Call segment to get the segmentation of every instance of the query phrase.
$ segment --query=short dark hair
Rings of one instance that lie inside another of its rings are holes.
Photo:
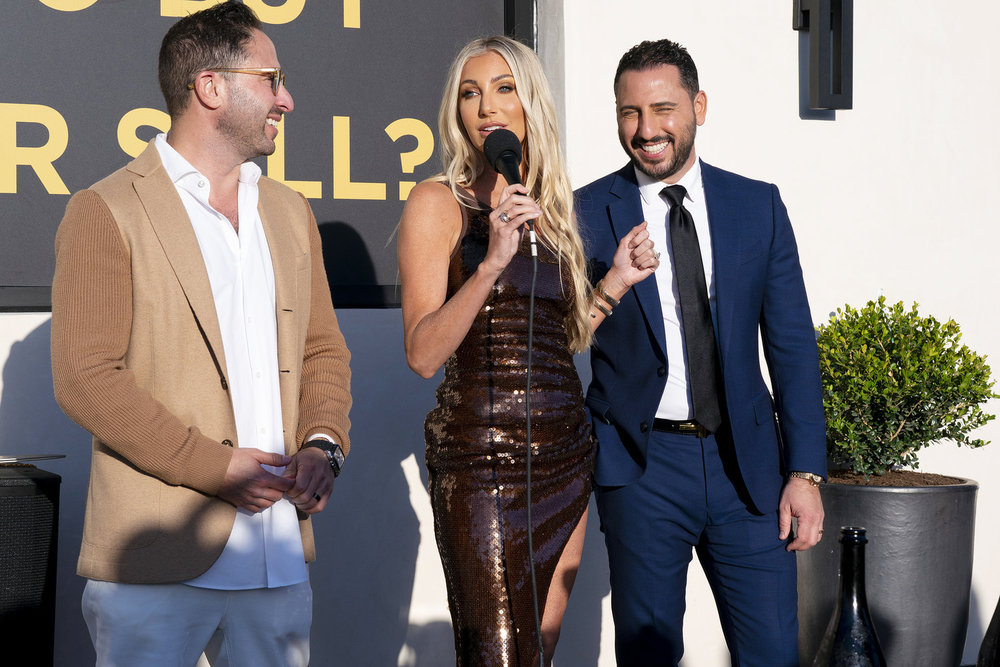
[[[161,91],[165,99],[168,112],[172,119],[183,112],[189,100],[188,84],[192,82],[198,72],[215,67],[236,67],[247,57],[246,45],[253,37],[254,30],[260,30],[262,24],[252,9],[241,2],[234,0],[227,1],[182,18],[171,27],[163,38],[159,54],[158,74]]]
[[[682,85],[692,98],[700,91],[697,69],[693,60],[687,50],[679,44],[667,39],[654,41],[644,41],[628,50],[621,58],[614,79],[614,89],[616,93],[619,81],[623,73],[627,71],[642,71],[665,65],[675,65],[679,70]]]

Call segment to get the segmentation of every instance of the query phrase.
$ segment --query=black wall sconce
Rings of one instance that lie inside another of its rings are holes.
[[[852,109],[853,98],[853,0],[793,0],[793,29],[800,31],[808,31],[808,59],[809,105],[810,109]]]
[[[504,0],[504,32],[507,36],[522,42],[531,48],[537,50],[538,46],[537,41],[536,10],[535,0]]]

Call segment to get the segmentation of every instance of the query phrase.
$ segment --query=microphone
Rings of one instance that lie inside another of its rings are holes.
[[[507,180],[509,185],[522,184],[520,176],[520,164],[522,156],[522,149],[521,142],[512,131],[505,129],[498,129],[489,133],[485,139],[483,147],[485,156],[490,165]]]
[[[505,129],[498,129],[489,133],[485,139],[483,149],[486,158],[490,165],[505,178],[509,185],[522,184],[520,176],[520,164],[522,156],[522,149],[521,142],[512,131]],[[534,219],[527,222],[533,257],[537,256],[536,238],[534,232]]]

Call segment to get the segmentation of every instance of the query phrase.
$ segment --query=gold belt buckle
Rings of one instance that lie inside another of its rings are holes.
[[[679,425],[680,432],[685,433],[693,434],[700,438],[705,438],[710,434],[705,427],[695,422],[684,422]]]

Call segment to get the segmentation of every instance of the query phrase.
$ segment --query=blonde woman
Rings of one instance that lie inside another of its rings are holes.
[[[459,665],[538,665],[527,535],[532,530],[537,592],[545,663],[549,664],[582,551],[595,447],[584,410],[582,388],[573,363],[573,353],[586,349],[596,328],[630,286],[650,275],[659,263],[642,222],[623,238],[610,270],[594,291],[588,283],[582,244],[573,218],[571,189],[560,152],[551,94],[534,51],[508,38],[494,37],[472,41],[456,57],[448,76],[438,119],[444,172],[418,185],[410,194],[400,224],[398,246],[406,356],[411,369],[428,379],[445,366],[437,404],[425,421],[426,454],[437,541],[445,572]],[[539,242],[534,308],[531,400],[532,438],[532,526],[527,526],[525,458],[526,452],[525,379],[532,263],[525,223],[533,219]],[[487,163],[482,152],[485,138],[498,128],[512,131],[522,143],[521,185],[509,185]]]

